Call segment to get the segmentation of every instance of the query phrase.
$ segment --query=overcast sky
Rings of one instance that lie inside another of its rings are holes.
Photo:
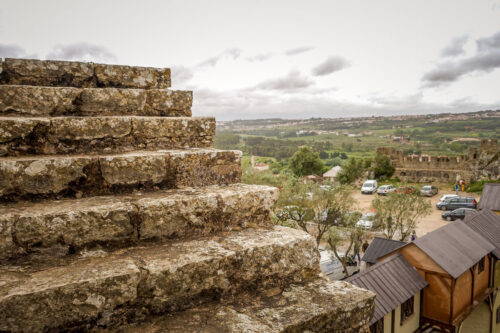
[[[214,115],[220,120],[279,117],[286,118],[337,117],[474,111],[485,109],[500,109],[500,0],[362,1],[227,0],[133,1],[118,0],[46,1],[0,0],[0,57],[21,57],[76,60],[172,68],[173,89],[189,89],[194,91],[193,115]]]

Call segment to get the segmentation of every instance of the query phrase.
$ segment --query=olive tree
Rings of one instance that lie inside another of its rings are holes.
[[[414,230],[419,219],[428,215],[431,213],[431,205],[429,201],[415,193],[392,193],[383,198],[379,197],[375,198],[372,203],[376,213],[375,220],[375,227],[383,231],[386,237],[390,239],[397,239],[401,241],[406,241]]]

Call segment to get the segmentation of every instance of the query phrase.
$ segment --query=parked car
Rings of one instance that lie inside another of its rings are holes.
[[[368,229],[372,229],[376,214],[372,212],[362,215],[362,216],[356,224],[356,227],[359,227],[368,230]]]
[[[376,193],[379,195],[386,195],[390,193],[392,193],[397,189],[392,185],[383,185],[378,188]]]
[[[341,280],[345,278],[344,270],[341,263],[334,255],[333,251],[325,249],[320,247],[320,268],[325,275],[331,280]],[[359,270],[359,268],[356,263],[356,262],[349,258],[347,265],[347,269],[350,275],[356,274]],[[339,253],[339,257],[344,257],[345,253]]]
[[[368,180],[364,182],[361,188],[361,193],[364,194],[372,194],[376,192],[377,190],[378,184],[376,180]]]
[[[476,209],[477,207],[477,203],[475,199],[471,197],[463,197],[459,196],[457,197],[453,197],[446,199],[448,200],[438,202],[436,205],[437,208],[443,210],[454,210],[458,208],[469,208]]]
[[[474,209],[468,208],[459,208],[452,211],[447,211],[442,213],[442,218],[448,221],[454,221],[457,219],[464,219],[466,215],[471,214],[478,212]]]
[[[433,196],[437,194],[438,194],[438,188],[434,186],[430,185],[425,185],[427,186],[423,186],[420,192],[422,196],[432,197]]]
[[[415,188],[411,186],[401,186],[395,190],[395,193],[402,194],[410,194],[415,192]]]
[[[445,194],[444,196],[443,194],[439,200],[439,202],[445,201],[450,198],[458,197],[458,195],[454,194]]]

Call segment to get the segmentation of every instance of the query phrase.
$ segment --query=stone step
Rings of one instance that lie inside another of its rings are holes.
[[[209,303],[186,311],[150,317],[144,323],[127,325],[116,328],[94,330],[98,332],[109,332],[132,333],[147,332],[196,333],[200,332],[209,333],[231,332],[236,333],[315,332],[361,332],[368,327],[374,308],[375,294],[352,285],[343,281],[326,281],[321,278],[304,284],[292,284],[281,290],[267,290],[254,293],[248,293],[236,296],[235,301],[224,303]]]
[[[221,297],[227,297],[240,291],[264,288],[281,288],[290,283],[304,282],[316,278],[319,273],[319,256],[314,238],[305,232],[283,227],[274,227],[270,229],[247,229],[237,232],[230,232],[208,238],[146,247],[138,247],[106,253],[102,252],[88,253],[86,258],[73,259],[65,263],[59,263],[54,267],[2,267],[0,274],[0,331],[25,332],[55,331],[73,329],[87,330],[98,325],[109,326],[130,320],[136,320],[150,314],[184,310]]]
[[[58,116],[130,116],[134,115],[141,116],[165,116],[174,117],[191,116],[192,91],[180,91],[165,89],[151,89],[147,90],[139,89],[97,88],[44,87],[40,86],[6,85],[0,85],[0,115],[4,116],[9,115],[33,117]]]
[[[24,199],[32,200],[65,197],[75,197],[101,195],[115,193],[129,193],[135,190],[151,191],[150,190],[237,183],[241,182],[241,151],[225,151],[207,148],[203,149],[194,148],[182,150],[137,151],[123,154],[107,155],[71,155],[12,157],[0,158],[0,202]]]
[[[235,184],[226,186],[217,185],[198,188],[191,188],[114,196],[105,196],[34,203],[24,202],[0,205],[0,261],[16,258],[23,258],[27,255],[51,252],[52,255],[61,256],[93,248],[97,246],[109,248],[124,247],[144,241],[160,241],[212,234],[216,232],[259,226],[271,226],[270,210],[276,201],[278,193],[276,188],[256,185]]]
[[[66,117],[44,118],[0,117],[0,156],[15,156],[41,154],[107,153],[124,152],[142,149],[159,149],[203,148],[212,146],[215,133],[215,118],[209,117],[198,118],[184,117],[115,117]]]
[[[3,62],[0,58],[0,84],[19,85],[51,86],[72,87],[102,87],[135,88],[147,89],[154,88],[169,88],[171,84],[170,68],[137,67],[118,65],[86,63],[82,62],[6,58]]]

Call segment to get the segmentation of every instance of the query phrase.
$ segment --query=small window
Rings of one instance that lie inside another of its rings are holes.
[[[500,323],[500,307],[498,307],[496,311],[496,323]]]
[[[384,317],[383,317],[377,321],[377,322],[370,326],[370,333],[383,333],[384,331]]]
[[[400,324],[402,325],[404,321],[410,317],[414,312],[414,297],[412,296],[411,298],[404,302],[401,306],[401,317]]]
[[[485,264],[485,258],[483,258],[479,261],[478,266],[478,274],[480,274],[484,271],[485,267],[484,268]]]

